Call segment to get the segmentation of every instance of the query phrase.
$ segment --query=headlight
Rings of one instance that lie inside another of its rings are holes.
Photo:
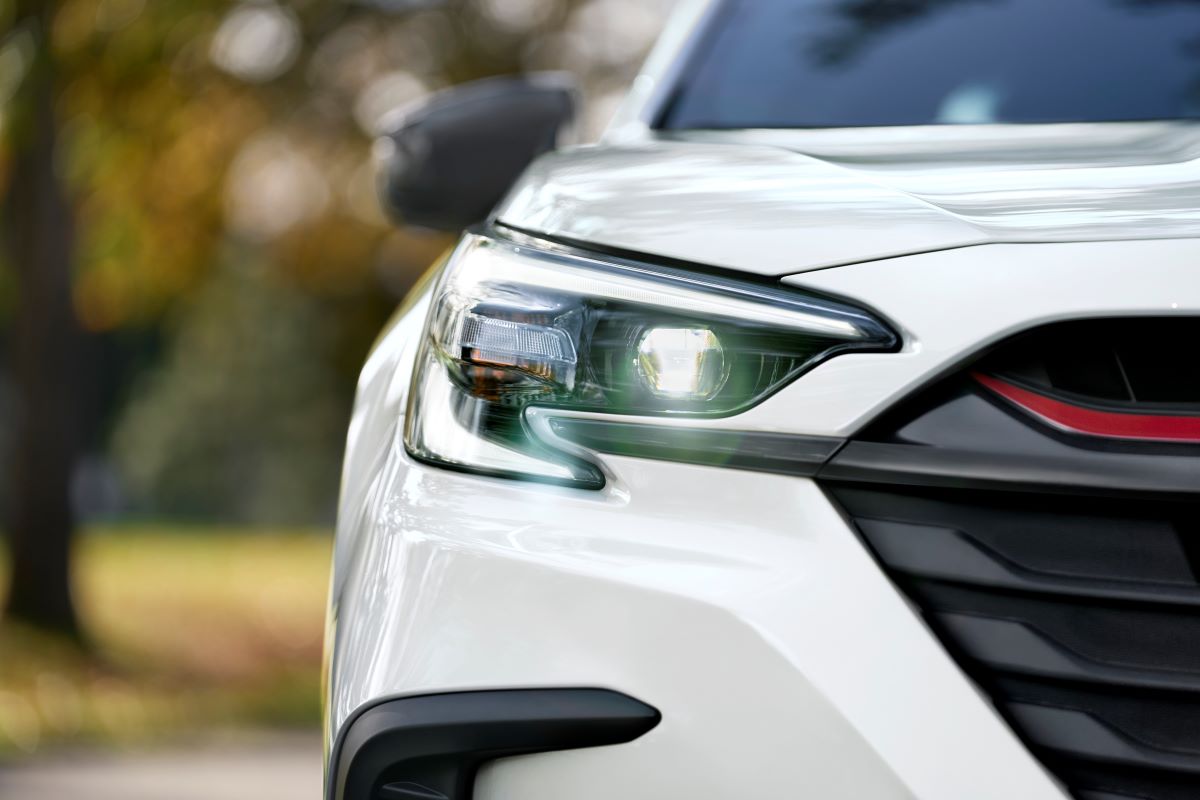
[[[882,322],[851,306],[769,285],[579,253],[540,243],[535,248],[510,240],[467,234],[456,249],[436,287],[416,366],[405,431],[406,448],[417,459],[475,472],[599,488],[605,482],[597,467],[540,439],[528,426],[524,412],[529,406],[636,415],[719,416],[742,412],[828,357],[848,350],[892,350],[898,339]]]

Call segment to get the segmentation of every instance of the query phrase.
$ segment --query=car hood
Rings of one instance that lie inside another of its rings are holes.
[[[1181,122],[1027,126],[981,126],[805,131],[712,132],[626,144],[605,144],[552,153],[534,164],[495,213],[497,221],[523,231],[651,255],[767,275],[782,275],[902,255],[993,242],[1056,242],[1200,236],[1200,125]]]

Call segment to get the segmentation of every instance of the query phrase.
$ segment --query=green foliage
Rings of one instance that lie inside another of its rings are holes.
[[[168,326],[166,359],[135,388],[117,423],[114,451],[144,510],[157,515],[212,517],[215,508],[228,518],[249,522],[294,523],[330,518],[338,479],[337,466],[345,429],[348,390],[336,371],[325,309],[318,300],[282,283],[256,261],[235,261],[207,278]]]

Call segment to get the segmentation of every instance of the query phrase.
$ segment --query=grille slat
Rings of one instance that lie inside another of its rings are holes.
[[[950,528],[857,517],[858,527],[875,551],[880,554],[892,569],[917,578],[982,585],[1018,592],[1094,600],[1182,606],[1200,609],[1200,588],[1168,583],[1142,583],[1126,580],[1105,580],[1052,575],[1023,568],[960,531]]]
[[[955,640],[966,656],[997,671],[1117,687],[1128,686],[1167,691],[1200,692],[1200,673],[1163,670],[1138,669],[1096,661],[1074,651],[1023,621],[984,617],[951,612],[937,614],[938,626]]]
[[[1034,742],[1043,747],[1069,756],[1126,766],[1180,773],[1187,776],[1200,776],[1200,756],[1145,746],[1084,711],[1011,702],[1007,707],[1011,716],[1026,730],[1031,731]]]

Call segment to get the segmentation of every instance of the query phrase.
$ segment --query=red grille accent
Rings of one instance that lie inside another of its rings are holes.
[[[1143,413],[1128,413],[1098,410],[1071,404],[1043,394],[1023,388],[996,377],[975,372],[974,378],[990,390],[1029,414],[1054,427],[1067,432],[1116,439],[1143,440],[1200,443],[1200,416],[1163,415]]]

